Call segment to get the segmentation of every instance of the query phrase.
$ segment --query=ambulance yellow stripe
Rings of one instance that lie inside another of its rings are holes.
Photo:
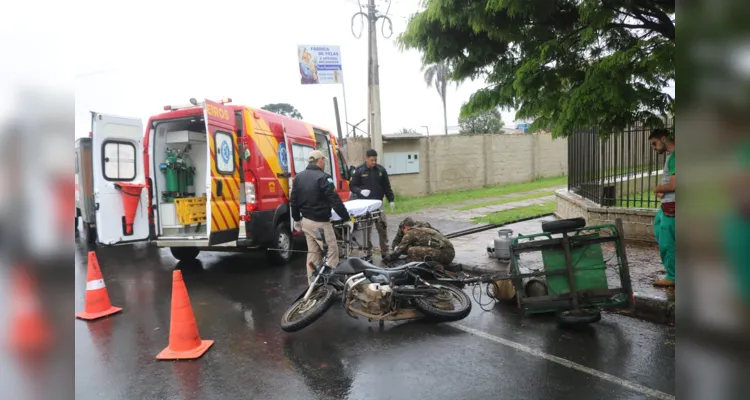
[[[252,109],[245,109],[244,114],[246,125],[246,132],[256,145],[260,151],[264,159],[271,169],[279,185],[288,199],[289,194],[289,186],[288,179],[278,178],[278,174],[284,173],[279,162],[277,152],[279,143],[269,128],[267,123],[262,117],[258,119],[254,118]],[[293,161],[290,153],[287,158],[290,165]]]
[[[235,179],[239,180],[239,172],[235,167],[235,174],[233,174],[231,179],[223,179],[225,177],[229,178],[229,176],[223,175],[218,172],[216,165],[215,136],[211,135],[209,142],[211,158],[211,177],[217,179],[222,179],[225,187],[221,196],[217,196],[216,186],[212,184],[212,199],[211,203],[212,211],[212,231],[216,230],[219,231],[238,228],[239,220],[239,212],[238,208],[239,200],[239,194]],[[234,147],[236,148],[236,142]]]
[[[217,187],[213,183],[214,179],[218,176],[215,165],[215,144],[214,135],[210,135],[209,142],[209,150],[211,157],[211,162],[210,160],[212,182],[211,189],[212,191],[211,202],[212,224],[211,231],[218,231],[227,230],[227,218],[222,211],[219,204],[222,200],[218,197],[215,188]]]
[[[311,124],[304,123],[305,126],[309,133],[310,133],[313,143],[317,143],[315,136],[314,130]],[[319,148],[318,150],[320,150]]]
[[[231,214],[231,221],[228,221],[228,225],[231,229],[239,227],[240,209],[240,171],[239,152],[234,150],[234,158],[235,164],[234,172],[231,179],[226,175],[220,175],[216,170],[217,176],[224,177],[223,181],[225,185],[223,192],[224,201],[221,204],[222,208],[228,210]],[[239,149],[236,138],[233,134],[233,149]],[[215,162],[212,168],[215,168]]]

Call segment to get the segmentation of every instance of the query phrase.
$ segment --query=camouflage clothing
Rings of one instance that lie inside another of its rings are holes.
[[[433,228],[428,222],[416,221],[409,217],[407,217],[400,223],[395,237],[391,245],[391,249],[395,249],[400,243],[404,236],[403,228],[406,226],[413,227],[422,227],[431,228],[437,231],[437,229]]]
[[[445,266],[450,264],[453,260],[455,256],[455,252],[452,243],[439,232],[431,228],[423,227],[414,227],[403,234],[403,238],[395,249],[387,255],[386,261],[397,259],[401,255],[407,255],[407,261],[434,261]]]

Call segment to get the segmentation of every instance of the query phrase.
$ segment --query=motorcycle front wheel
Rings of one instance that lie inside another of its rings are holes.
[[[457,321],[465,318],[470,314],[472,307],[471,297],[462,290],[452,285],[446,284],[433,284],[432,287],[438,289],[440,293],[414,299],[416,307],[425,314],[429,318],[441,322]]]
[[[281,321],[281,327],[284,332],[296,332],[308,326],[317,320],[328,310],[335,300],[336,289],[330,285],[321,285],[314,289],[310,296],[307,300],[301,299],[292,304],[283,315]]]

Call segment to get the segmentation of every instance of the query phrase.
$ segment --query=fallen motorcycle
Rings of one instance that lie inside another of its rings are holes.
[[[433,269],[427,262],[411,262],[395,268],[381,268],[359,258],[350,258],[343,261],[335,268],[329,267],[325,255],[322,264],[307,266],[314,270],[312,283],[308,287],[293,303],[282,316],[281,329],[287,332],[295,332],[307,327],[325,314],[338,297],[348,315],[354,318],[363,317],[371,321],[399,321],[425,318],[437,322],[447,322],[461,320],[471,314],[472,302],[469,296],[458,287],[463,287],[463,282],[447,274]],[[322,230],[317,233],[319,242],[323,242]],[[323,254],[327,254],[327,246],[323,245]]]

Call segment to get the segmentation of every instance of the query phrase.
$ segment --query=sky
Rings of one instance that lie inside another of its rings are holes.
[[[87,37],[75,41],[76,137],[87,135],[90,128],[90,111],[142,118],[145,124],[149,116],[160,113],[166,104],[186,104],[191,97],[215,99],[229,97],[237,104],[259,107],[269,103],[290,103],[300,111],[306,121],[336,130],[332,97],[338,96],[342,122],[347,112],[350,123],[356,123],[367,117],[367,41],[366,30],[358,40],[352,33],[352,17],[359,9],[356,0],[298,0],[210,2],[160,0],[146,2],[135,0],[115,6],[99,2],[81,8]],[[416,51],[399,52],[394,39],[405,30],[408,15],[418,10],[419,0],[393,0],[389,13],[393,22],[393,35],[388,39],[378,32],[378,46],[382,133],[387,134],[406,128],[434,134],[444,132],[441,100],[434,87],[426,87],[421,70],[420,54]],[[339,45],[341,49],[347,106],[344,111],[342,85],[301,85],[297,61],[297,45]],[[468,81],[458,87],[450,85],[447,96],[448,126],[456,126],[461,105],[484,83]],[[506,127],[513,121],[514,112],[503,112]],[[379,9],[385,13],[387,2],[379,0]],[[354,20],[355,33],[360,31],[359,19]],[[366,130],[367,122],[359,125]]]
[[[53,81],[64,75],[74,77],[71,84],[75,92],[75,137],[86,136],[90,129],[90,111],[141,118],[145,124],[149,116],[161,113],[165,104],[187,104],[190,98],[218,100],[229,96],[237,104],[259,107],[269,103],[289,103],[298,109],[306,121],[336,131],[332,97],[339,97],[341,119],[356,123],[367,117],[367,39],[365,30],[358,40],[351,31],[360,32],[360,19],[351,17],[359,10],[357,0],[281,0],[227,1],[161,0],[157,1],[135,0],[119,3],[77,0],[73,4],[42,0],[11,4],[8,16],[16,12],[34,16],[36,24],[32,25],[8,17],[0,19],[4,29],[14,30],[14,35],[0,36],[0,44],[24,56],[23,64],[4,63],[0,68],[8,82],[30,81],[39,86],[46,79]],[[405,28],[409,15],[419,10],[420,0],[393,0],[388,13],[393,22],[393,35],[385,39],[378,23],[378,45],[382,133],[389,134],[407,128],[434,135],[444,132],[441,100],[435,89],[424,82],[419,51],[398,51],[395,39]],[[345,108],[342,85],[300,85],[297,55],[297,45],[337,45],[341,48],[346,95]],[[460,108],[476,90],[485,86],[484,81],[467,81],[458,86],[449,84],[447,96],[448,126],[457,127]],[[514,110],[501,110],[505,126],[514,127]],[[50,35],[34,35],[33,30],[65,29],[65,33]],[[384,13],[388,6],[386,0],[376,0],[379,9]],[[0,114],[7,113],[10,107],[0,104]],[[23,35],[23,41],[17,41],[15,35]],[[674,96],[674,87],[666,90]]]

